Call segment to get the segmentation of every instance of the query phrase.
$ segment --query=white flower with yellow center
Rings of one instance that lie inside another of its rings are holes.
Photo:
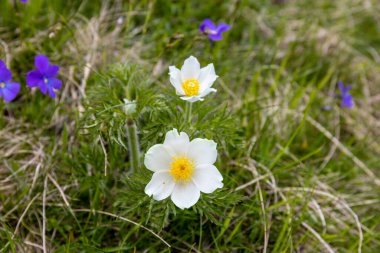
[[[210,64],[205,67],[201,69],[200,64],[196,58],[191,55],[184,63],[180,70],[174,66],[169,66],[170,83],[175,87],[177,95],[181,96],[181,99],[191,102],[202,101],[204,96],[205,96],[211,92],[216,92],[217,90],[211,87],[215,81],[218,77],[215,73],[213,64]]]
[[[162,200],[170,196],[174,204],[181,209],[188,208],[196,204],[200,197],[200,192],[207,193],[211,193],[217,189],[223,187],[223,178],[217,168],[213,165],[217,158],[217,145],[214,141],[205,139],[197,138],[190,142],[187,134],[183,132],[179,133],[176,128],[166,133],[164,144],[157,144],[151,147],[146,153],[144,163],[147,168],[154,172],[151,180],[147,185],[144,192],[156,200]]]

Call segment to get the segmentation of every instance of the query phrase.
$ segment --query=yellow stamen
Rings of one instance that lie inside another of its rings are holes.
[[[192,177],[195,166],[192,160],[186,157],[182,156],[183,157],[174,157],[170,166],[171,166],[170,173],[173,177],[175,181],[180,181],[185,183],[189,181]]]
[[[199,94],[199,81],[196,79],[188,79],[182,83],[182,87],[184,91],[186,96],[195,96]]]
[[[5,84],[4,83],[0,83],[0,87],[3,88],[5,87]]]
[[[46,78],[44,78],[44,83],[47,84],[48,83],[48,79]]]

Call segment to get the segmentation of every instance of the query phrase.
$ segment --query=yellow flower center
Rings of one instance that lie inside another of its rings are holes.
[[[5,87],[5,84],[4,83],[0,83],[0,87],[3,88]]]
[[[188,79],[182,83],[182,87],[184,91],[186,96],[195,96],[199,94],[199,81],[196,79]]]
[[[182,156],[183,157],[174,157],[170,166],[171,166],[170,173],[173,177],[175,181],[188,182],[192,176],[195,167],[193,161],[190,159],[186,157]]]
[[[48,83],[48,79],[46,78],[44,78],[44,83],[47,84]]]

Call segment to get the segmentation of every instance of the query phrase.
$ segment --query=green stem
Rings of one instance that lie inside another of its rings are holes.
[[[131,168],[130,171],[132,173],[136,172],[139,168],[140,157],[139,144],[137,132],[137,127],[133,119],[128,119],[126,123],[127,132],[128,144],[130,159]]]
[[[192,118],[192,103],[190,102],[186,102],[185,113],[185,119],[186,123],[189,123],[190,125]]]

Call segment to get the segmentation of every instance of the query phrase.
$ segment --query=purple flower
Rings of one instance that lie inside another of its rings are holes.
[[[17,95],[20,90],[20,84],[16,82],[11,82],[12,77],[12,73],[9,70],[5,65],[3,61],[0,60],[0,97],[3,97],[6,102],[9,102],[13,100]]]
[[[200,31],[205,34],[207,34],[210,40],[215,41],[221,40],[223,37],[222,38],[222,33],[231,29],[231,26],[227,24],[223,23],[221,23],[216,26],[215,25],[210,19],[205,19],[200,26]]]
[[[38,86],[43,94],[48,93],[50,97],[55,98],[56,96],[54,90],[60,89],[62,85],[62,81],[56,78],[59,70],[59,66],[55,65],[49,63],[49,59],[44,55],[37,55],[35,58],[35,65],[37,69],[29,72],[26,79],[27,84],[30,88]]]
[[[351,94],[349,94],[350,89],[350,85],[348,85],[345,87],[343,83],[340,80],[338,83],[339,88],[341,92],[341,97],[342,101],[341,103],[342,107],[352,108],[354,105],[353,98]]]
[[[29,1],[27,0],[20,0],[21,3],[27,3]]]

